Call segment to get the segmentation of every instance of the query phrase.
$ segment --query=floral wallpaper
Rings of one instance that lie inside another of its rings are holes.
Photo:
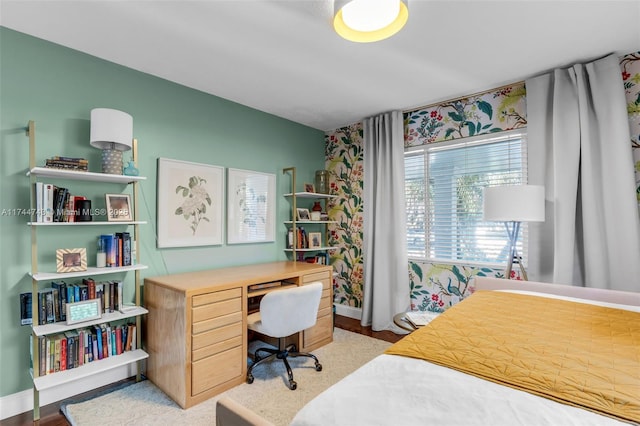
[[[362,250],[363,232],[362,200],[363,184],[363,132],[362,123],[357,123],[328,133],[325,137],[325,154],[326,162],[325,167],[330,173],[330,193],[340,196],[330,201],[328,209],[330,220],[339,222],[334,225],[329,225],[329,244],[338,248],[330,252],[331,262],[336,273],[334,280],[335,303],[341,304],[358,308],[362,308],[363,270]]]
[[[331,245],[338,247],[331,252],[331,262],[337,275],[334,279],[335,303],[358,308],[362,308],[363,272],[362,241],[363,237],[363,198],[363,132],[362,123],[357,123],[325,133],[326,169],[330,171],[331,193],[339,196],[330,204],[329,217],[339,223],[329,226]],[[405,147],[416,146],[460,138],[526,127],[526,92],[523,82],[461,99],[450,101],[405,114]],[[409,261],[408,268],[411,291],[411,309],[441,312],[473,292],[470,281],[473,276],[488,276],[503,277],[504,270],[476,266]],[[640,203],[640,52],[622,56],[620,63],[626,95],[632,144],[636,169],[637,195]],[[521,279],[517,269],[511,272],[511,279]]]
[[[636,193],[637,199],[640,205],[640,52],[629,54],[622,57],[620,64],[621,64],[622,74],[626,95],[632,146],[635,164],[636,178]]]
[[[405,114],[405,147],[416,146],[490,133],[504,131],[526,126],[526,107],[524,82],[481,94],[446,102]]]

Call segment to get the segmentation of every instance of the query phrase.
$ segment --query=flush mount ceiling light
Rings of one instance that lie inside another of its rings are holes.
[[[408,19],[408,13],[407,0],[334,0],[334,30],[342,37],[353,42],[373,42],[385,39],[393,35],[403,28]]]

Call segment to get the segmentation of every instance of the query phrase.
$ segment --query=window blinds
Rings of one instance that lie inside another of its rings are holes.
[[[510,132],[505,134],[468,138],[463,141],[438,143],[405,153],[405,188],[407,215],[407,239],[409,257],[434,261],[462,261],[472,263],[506,263],[508,254],[506,230],[503,223],[482,221],[483,187],[526,183],[526,138],[522,132]],[[518,252],[523,253],[523,241],[526,237],[526,224],[522,224],[522,235],[518,242]]]

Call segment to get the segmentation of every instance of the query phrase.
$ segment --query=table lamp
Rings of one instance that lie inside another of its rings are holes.
[[[132,149],[133,133],[133,127],[132,116],[124,112],[112,109],[102,108],[96,108],[91,110],[91,120],[90,143],[93,147],[98,148],[102,150],[102,173],[117,174],[123,174],[123,169],[122,152]]]
[[[510,185],[489,187],[484,188],[483,221],[503,221],[509,238],[509,255],[505,277],[510,278],[514,258],[519,263],[523,279],[528,280],[525,268],[517,252],[516,244],[518,237],[521,222],[541,222],[545,220],[545,201],[544,187],[536,185]]]

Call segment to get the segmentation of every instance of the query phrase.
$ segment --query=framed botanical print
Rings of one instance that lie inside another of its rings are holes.
[[[268,242],[275,241],[275,205],[276,179],[275,174],[228,168],[227,191],[228,196],[227,209],[227,244],[233,244]]]
[[[158,230],[158,239],[157,244],[159,248],[216,245],[222,245],[223,239],[224,167],[171,159],[159,158],[158,163],[157,208]]]

